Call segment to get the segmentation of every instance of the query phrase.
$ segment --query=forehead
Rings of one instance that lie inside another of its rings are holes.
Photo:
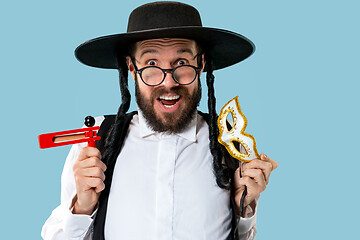
[[[136,43],[135,48],[135,52],[134,52],[136,56],[140,57],[148,53],[158,54],[171,53],[178,53],[176,54],[188,53],[192,55],[196,55],[198,46],[194,40],[177,38],[165,38],[161,39],[152,39],[141,41]]]

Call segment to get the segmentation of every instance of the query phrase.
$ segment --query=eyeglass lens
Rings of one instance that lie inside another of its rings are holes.
[[[189,66],[182,66],[173,70],[173,75],[176,81],[180,84],[188,84],[192,82],[195,78],[196,74],[196,70],[193,68]],[[142,72],[142,78],[147,84],[152,85],[156,85],[161,83],[164,78],[166,73],[164,73],[161,69],[154,67],[148,67],[150,68],[145,68]]]

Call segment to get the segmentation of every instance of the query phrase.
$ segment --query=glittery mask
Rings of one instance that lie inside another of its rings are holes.
[[[236,96],[225,105],[221,110],[218,120],[219,131],[218,142],[225,146],[231,156],[241,161],[248,162],[256,158],[260,158],[256,148],[256,144],[255,140],[253,136],[244,132],[247,125],[247,120],[245,116],[241,111],[238,99],[238,96]],[[227,125],[227,120],[228,114],[232,114],[233,122],[232,127],[229,131]],[[238,142],[242,146],[246,153],[241,152],[234,146],[234,142]]]

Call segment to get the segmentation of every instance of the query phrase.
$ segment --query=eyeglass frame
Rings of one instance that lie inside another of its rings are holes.
[[[181,65],[177,67],[170,69],[164,69],[157,66],[147,66],[140,69],[138,69],[134,62],[135,59],[131,58],[132,63],[134,67],[135,73],[138,73],[140,77],[140,78],[145,85],[153,87],[158,86],[163,83],[166,77],[166,73],[169,72],[171,73],[173,79],[177,84],[185,86],[188,85],[192,84],[196,79],[200,72],[202,68],[196,67],[192,65]],[[187,66],[192,68],[195,70],[195,74],[194,79],[190,82],[186,84],[179,83],[174,76],[174,71],[179,68],[184,67],[182,66]],[[148,68],[156,68],[160,69],[163,73],[163,79],[158,84],[154,85],[149,84],[144,81],[142,77],[142,72]],[[196,54],[196,56],[194,58],[198,56]]]

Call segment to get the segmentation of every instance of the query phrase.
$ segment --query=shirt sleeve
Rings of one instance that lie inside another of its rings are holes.
[[[61,202],[59,206],[55,208],[43,226],[41,233],[42,238],[45,240],[88,240],[92,239],[93,220],[96,213],[95,211],[91,216],[78,214],[72,214],[71,210],[73,204],[73,200],[76,195],[76,186],[73,171],[73,166],[77,159],[83,147],[87,146],[87,142],[73,145],[66,159],[61,178]],[[95,126],[99,126],[104,119],[104,117],[95,117]]]
[[[72,168],[79,155],[81,150],[87,143],[77,144],[72,146],[65,163],[61,179],[61,204],[55,209],[53,211],[45,223],[42,229],[41,234],[44,240],[62,240],[66,239],[77,240],[86,240],[90,239],[91,228],[93,220],[93,216],[73,214],[71,213],[72,201],[76,193],[76,187]]]
[[[256,232],[256,215],[259,198],[258,196],[255,200],[255,207],[254,211],[249,205],[245,209],[244,216],[246,217],[239,217],[238,220],[238,239],[241,240],[252,240],[255,238]]]

